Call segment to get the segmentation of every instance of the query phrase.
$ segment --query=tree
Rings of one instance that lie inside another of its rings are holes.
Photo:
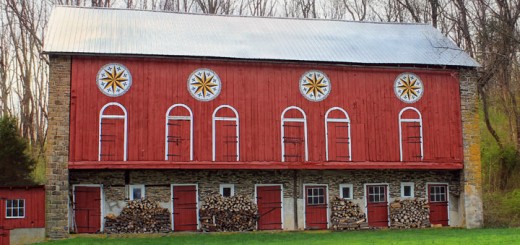
[[[36,162],[28,153],[28,145],[26,140],[22,138],[17,128],[17,122],[13,117],[0,117],[0,173],[0,186],[25,185],[30,185],[34,183],[30,175]]]

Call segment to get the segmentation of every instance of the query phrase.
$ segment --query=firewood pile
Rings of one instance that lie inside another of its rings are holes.
[[[224,197],[220,195],[212,195],[214,196],[209,196],[204,199],[200,209],[201,231],[250,231],[256,229],[257,215],[257,206],[248,196],[237,195],[230,197]]]
[[[342,199],[342,198],[336,196],[331,203],[331,208],[332,212],[331,217],[332,229],[337,230],[350,230],[365,229],[369,229],[365,214],[359,206],[351,201]]]
[[[421,199],[415,199],[411,199],[401,200],[397,199],[390,204],[390,212],[391,228],[396,228],[400,229],[405,228],[424,228],[432,226],[429,221],[429,206],[427,200]]]
[[[165,232],[169,232],[171,228],[170,214],[169,210],[159,206],[157,202],[153,202],[147,199],[138,200],[128,201],[127,206],[122,210],[120,215],[116,217],[115,215],[110,214],[105,217],[105,233],[144,233]]]

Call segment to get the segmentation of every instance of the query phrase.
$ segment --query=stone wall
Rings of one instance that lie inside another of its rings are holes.
[[[462,120],[463,145],[464,153],[464,169],[461,174],[461,179],[464,190],[463,206],[464,210],[464,215],[463,219],[467,228],[478,228],[483,226],[482,182],[481,169],[480,138],[479,117],[478,108],[479,104],[478,97],[477,84],[474,71],[463,71],[460,75],[461,112]]]
[[[112,213],[117,215],[124,206],[128,198],[127,190],[125,186],[131,184],[144,184],[147,198],[159,202],[164,208],[171,208],[171,197],[170,184],[198,184],[199,200],[211,195],[219,193],[219,184],[235,184],[235,193],[248,196],[254,201],[255,184],[283,184],[284,207],[284,228],[289,230],[296,229],[303,229],[304,202],[303,189],[303,184],[328,184],[329,201],[339,194],[339,184],[353,184],[354,190],[353,201],[364,208],[364,184],[373,183],[384,183],[389,185],[390,201],[400,197],[400,182],[414,182],[415,197],[427,198],[426,187],[427,182],[439,182],[449,184],[450,197],[450,212],[458,212],[458,199],[461,194],[459,171],[430,171],[362,170],[357,171],[349,170],[320,171],[314,170],[305,171],[297,170],[279,170],[273,171],[261,170],[140,170],[136,171],[126,170],[98,170],[70,171],[70,185],[87,184],[102,184],[105,197],[105,214]],[[459,226],[458,219],[456,218],[451,221],[451,226]],[[293,187],[296,181],[296,189]]]
[[[69,56],[50,56],[48,115],[48,131],[46,147],[46,156],[47,160],[46,169],[46,234],[51,238],[63,238],[68,237],[68,208],[69,197],[68,168],[69,140],[69,115],[70,103],[71,59]]]

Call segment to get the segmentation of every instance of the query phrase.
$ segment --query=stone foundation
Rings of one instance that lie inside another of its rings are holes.
[[[414,197],[427,199],[426,183],[445,183],[449,185],[449,200],[450,226],[461,226],[462,215],[459,211],[459,200],[462,192],[460,184],[460,171],[406,171],[384,170],[370,170],[356,171],[348,170],[320,171],[282,170],[270,171],[248,170],[145,170],[133,171],[115,170],[111,171],[94,170],[90,171],[70,171],[70,185],[93,184],[102,184],[104,196],[104,215],[112,214],[118,215],[128,199],[127,185],[134,184],[144,184],[147,198],[159,202],[161,206],[171,210],[171,184],[198,184],[199,202],[207,196],[218,194],[220,184],[234,184],[235,194],[248,195],[253,201],[255,197],[255,184],[283,184],[283,229],[288,230],[304,229],[304,208],[303,188],[304,184],[313,184],[328,185],[329,204],[334,197],[339,195],[339,184],[353,184],[353,202],[358,203],[361,207],[365,207],[365,197],[364,184],[377,183],[383,183],[389,186],[389,202],[401,197],[400,182],[411,182],[415,183]]]

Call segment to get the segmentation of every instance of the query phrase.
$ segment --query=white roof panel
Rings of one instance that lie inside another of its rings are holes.
[[[478,67],[478,63],[437,30],[429,25],[415,24],[363,22],[301,19],[223,16],[117,9],[85,8],[58,6],[53,10],[45,38],[44,52],[50,53],[150,55],[171,56],[234,58],[238,59],[303,61],[320,62],[373,64],[397,64]]]

